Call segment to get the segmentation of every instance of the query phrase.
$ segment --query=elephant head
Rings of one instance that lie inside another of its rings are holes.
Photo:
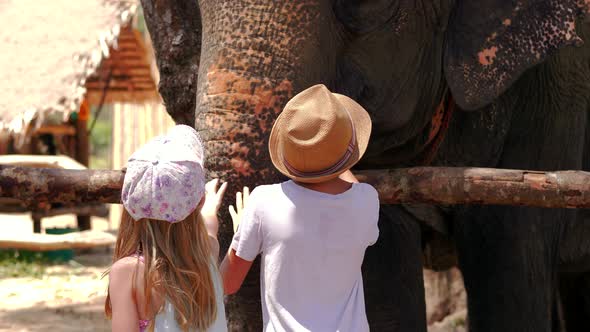
[[[186,65],[184,70],[193,70],[200,49],[197,89],[188,89],[183,99],[196,98],[196,126],[207,142],[209,171],[231,183],[236,191],[240,185],[257,185],[279,180],[278,173],[273,170],[267,151],[267,140],[275,118],[293,95],[313,84],[324,83],[333,90],[354,98],[368,110],[374,123],[371,143],[359,167],[378,168],[412,164],[430,142],[436,117],[435,110],[449,100],[449,91],[460,110],[483,110],[510,87],[525,70],[541,62],[564,46],[581,43],[575,32],[576,19],[590,10],[589,0],[523,0],[517,1],[483,0],[479,1],[457,0],[410,1],[404,0],[312,0],[282,1],[260,0],[199,0],[193,11],[200,12],[200,23],[185,12],[190,8],[170,0],[157,2],[163,9],[158,12],[154,1],[142,0],[151,34],[160,36],[164,43],[154,43],[163,81],[174,87],[174,80],[170,80],[170,59],[184,54],[192,59],[192,65]],[[202,27],[202,44],[182,46],[187,34],[197,34]],[[259,293],[255,289],[242,297],[242,303],[255,301]],[[221,246],[227,246],[232,227],[224,227]],[[241,309],[229,308],[248,322],[247,305]],[[174,20],[184,16],[194,24],[179,24]],[[175,104],[166,100],[165,87],[159,86],[166,103],[173,108]],[[162,29],[155,29],[156,21],[162,22]],[[173,115],[183,111],[167,109]],[[193,75],[184,81],[193,84]]]
[[[196,100],[196,127],[204,133],[208,142],[210,169],[236,183],[255,184],[278,179],[270,165],[266,148],[267,138],[275,117],[289,98],[306,87],[320,82],[359,101],[371,114],[374,125],[372,141],[361,167],[391,167],[411,160],[426,143],[434,111],[444,98],[449,87],[457,105],[464,110],[481,109],[496,99],[527,69],[542,61],[563,46],[582,42],[575,34],[575,19],[590,6],[585,1],[438,1],[424,2],[389,0],[312,0],[290,1],[246,0],[200,0],[199,4],[202,23],[202,48]]]

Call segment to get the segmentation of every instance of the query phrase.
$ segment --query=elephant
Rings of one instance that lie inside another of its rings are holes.
[[[267,150],[268,136],[275,119],[291,96],[318,82],[337,92],[350,96],[366,108],[374,125],[368,150],[355,169],[381,169],[422,165],[493,167],[538,170],[590,170],[590,155],[590,46],[582,42],[590,37],[590,26],[585,19],[590,11],[588,0],[479,0],[437,0],[415,1],[393,0],[201,0],[197,1],[142,0],[147,26],[151,34],[161,77],[159,88],[169,112],[177,122],[193,124],[206,140],[209,172],[231,183],[235,192],[243,185],[251,186],[284,180],[271,166]],[[590,253],[590,220],[587,210],[544,209],[527,207],[474,206],[425,206],[381,205],[379,241],[367,250],[363,267],[367,315],[372,331],[426,331],[422,253],[430,214],[443,219],[456,250],[468,297],[468,322],[470,331],[517,331],[588,330],[584,318],[590,307],[589,289]],[[232,331],[257,331],[261,330],[258,273],[250,273],[240,292],[227,300],[229,326]],[[224,225],[220,233],[221,248],[227,248],[233,232],[230,225]]]

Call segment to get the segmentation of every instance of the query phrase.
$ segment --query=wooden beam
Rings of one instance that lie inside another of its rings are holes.
[[[386,170],[368,170],[355,172],[361,182],[367,182],[376,187],[382,204],[419,203],[426,203],[442,205],[465,204],[516,205],[550,208],[590,208],[590,173],[581,171],[569,171],[549,172],[514,170],[475,168],[450,168],[419,167],[415,168]],[[29,202],[119,203],[124,172],[115,170],[78,170],[46,169],[0,166],[0,197],[10,197]]]
[[[23,201],[26,206],[37,206],[41,203],[53,202],[68,203],[120,203],[120,192],[124,177],[124,173],[120,171],[88,170],[73,170],[42,168],[35,168],[0,165],[0,197],[6,197],[15,198]]]
[[[416,167],[418,168],[383,170],[376,170],[357,172],[359,181],[371,183],[378,191],[381,202],[389,204],[406,203],[428,203],[441,205],[470,204],[528,206],[551,208],[590,208],[590,173],[581,171],[563,171],[551,172],[516,170],[476,168],[454,168]]]
[[[149,73],[139,74],[131,74],[126,72],[124,73],[120,70],[118,70],[116,75],[114,70],[111,76],[111,80],[122,82],[129,81],[135,81],[154,82],[153,78]],[[93,82],[105,82],[108,76],[108,73],[105,73],[104,77],[98,75],[90,77],[86,80],[86,84]]]
[[[112,68],[112,73],[113,77],[122,76],[128,76],[132,77],[137,76],[142,76],[151,77],[151,73],[150,69],[146,66],[139,68],[134,68],[118,67]],[[99,70],[99,74],[95,76],[103,77],[107,78],[110,68],[101,66]]]
[[[63,124],[61,125],[45,125],[35,130],[34,135],[50,134],[55,135],[63,135],[72,136],[76,135],[76,129],[75,127],[70,125]]]
[[[19,214],[23,213],[27,213],[31,211],[31,208],[16,204],[18,205],[0,205],[0,213],[10,214],[14,213]]]
[[[146,57],[142,50],[140,49],[135,49],[133,50],[129,50],[121,51],[115,50],[117,51],[113,51],[111,56],[115,59],[136,58],[145,59]]]
[[[107,82],[99,81],[91,81],[86,83],[86,88],[90,90],[101,90],[105,88],[112,89],[156,89],[156,85],[151,81],[147,82],[136,82],[129,80],[122,81],[110,81],[107,86]]]
[[[145,63],[146,62],[145,57],[141,54],[134,52],[129,51],[125,51],[125,52],[116,53],[111,55],[112,56],[108,59],[116,63],[117,63],[121,61],[140,61]]]
[[[43,218],[68,214],[73,214],[81,216],[94,216],[104,218],[108,217],[109,213],[108,207],[103,204],[94,204],[90,205],[86,205],[68,207],[52,208],[46,211],[32,211],[32,218]]]
[[[143,59],[120,59],[114,60],[109,58],[104,60],[102,64],[115,67],[123,67],[144,68],[149,68],[145,60]]]
[[[0,248],[25,250],[42,251],[69,249],[87,249],[97,247],[101,247],[114,245],[116,241],[116,237],[110,233],[99,231],[84,231],[65,234],[27,234],[16,238],[13,233],[7,232],[0,233]]]
[[[105,98],[105,103],[130,102],[135,102],[156,101],[160,100],[159,95],[155,89],[151,90],[147,90],[121,91],[109,90]],[[87,98],[91,104],[96,104],[100,101],[102,90],[87,90]]]
[[[86,169],[86,167],[77,161],[67,156],[61,155],[20,155],[13,154],[9,155],[0,155],[0,165],[6,165],[19,166],[43,168],[51,168],[74,169]]]

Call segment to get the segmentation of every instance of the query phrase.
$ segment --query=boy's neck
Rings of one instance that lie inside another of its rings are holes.
[[[337,177],[338,178],[331,179],[323,182],[315,183],[304,183],[292,180],[297,184],[308,189],[324,193],[335,195],[343,193],[350,189],[352,187],[352,183],[343,180]]]

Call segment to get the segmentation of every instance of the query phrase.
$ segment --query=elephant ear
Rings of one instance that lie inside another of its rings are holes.
[[[451,16],[448,32],[444,63],[445,74],[455,101],[464,110],[478,109],[489,104],[506,90],[516,81],[525,70],[542,62],[561,48],[568,45],[581,45],[582,41],[575,33],[576,19],[590,13],[590,0],[457,0],[455,10]]]

